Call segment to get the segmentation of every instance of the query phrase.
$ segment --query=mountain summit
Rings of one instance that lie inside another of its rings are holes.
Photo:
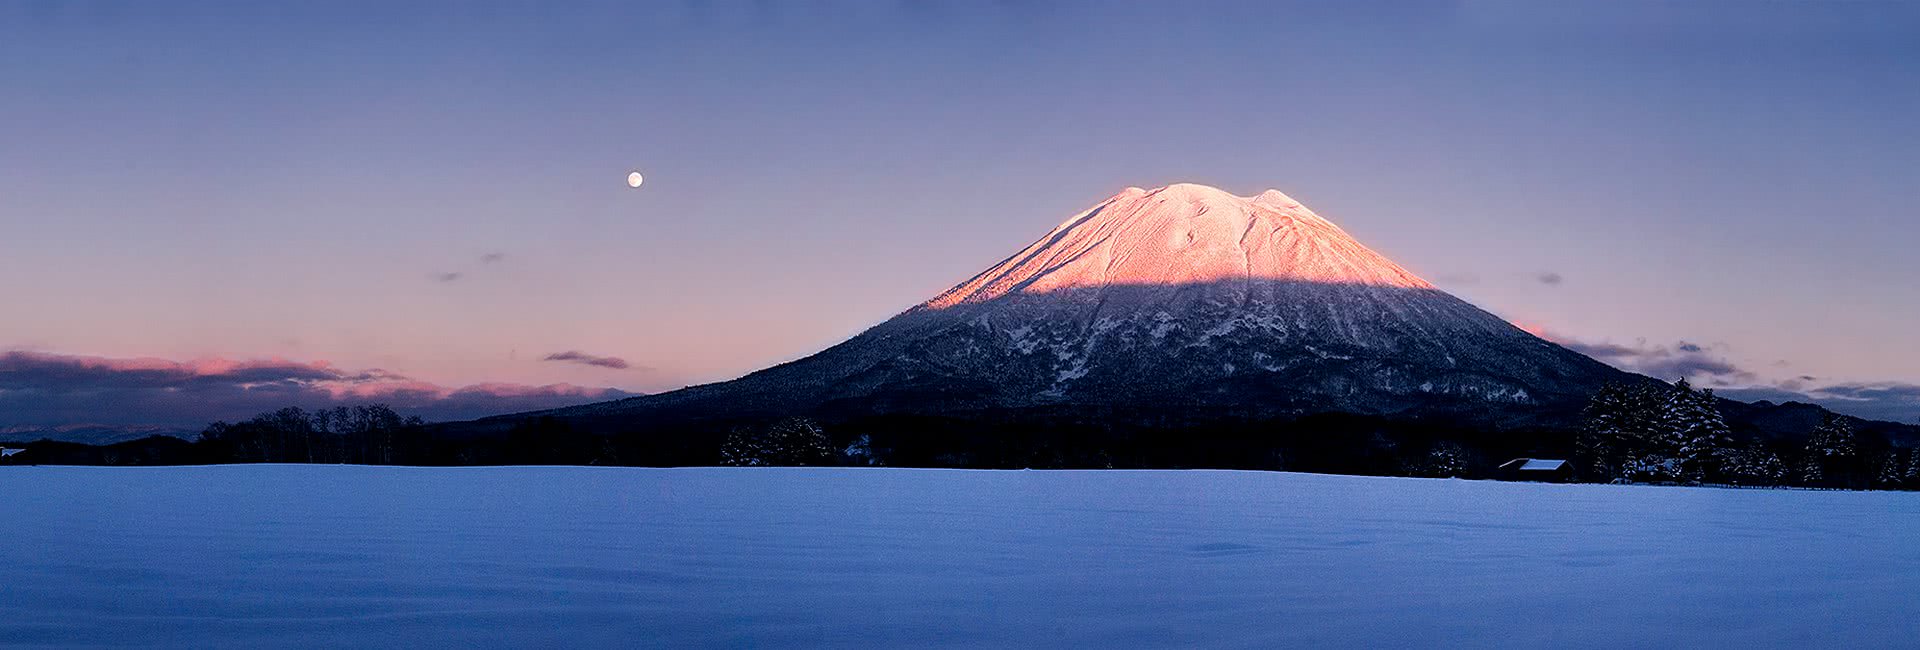
[[[1177,184],[1150,191],[1131,188],[1070,219],[1021,252],[926,304],[935,308],[995,299],[1013,292],[1036,293],[1114,285],[1181,286],[1207,283],[1241,284],[1280,281],[1422,289],[1435,287],[1353,240],[1346,232],[1275,189],[1250,197],[1239,197],[1205,185]]]
[[[822,412],[952,413],[981,410],[1086,406],[1140,409],[1214,410],[1265,416],[1332,411],[1374,414],[1473,413],[1576,404],[1607,380],[1627,378],[1619,371],[1532,335],[1441,290],[1361,244],[1335,225],[1276,190],[1245,198],[1204,185],[1178,184],[1151,190],[1130,188],[1067,220],[1028,247],[978,275],[839,345],[806,358],[725,382],[556,412],[561,415],[759,416]]]

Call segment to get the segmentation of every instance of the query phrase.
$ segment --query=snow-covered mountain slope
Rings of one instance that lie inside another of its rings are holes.
[[[1617,370],[1534,336],[1441,290],[1356,241],[1341,229],[1276,190],[1245,198],[1203,185],[1179,184],[1152,190],[1129,188],[1063,223],[1024,250],[936,297],[822,353],[728,382],[560,411],[568,415],[607,415],[649,410],[710,411],[717,415],[781,414],[827,409],[924,412],[1057,405],[1218,407],[1275,414],[1332,411],[1392,414],[1435,408],[1463,410],[1576,403],[1605,381],[1628,377]]]

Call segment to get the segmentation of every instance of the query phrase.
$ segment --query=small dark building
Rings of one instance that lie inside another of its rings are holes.
[[[1499,475],[1503,480],[1545,482],[1567,482],[1571,477],[1571,464],[1564,460],[1548,459],[1518,458],[1499,466]]]

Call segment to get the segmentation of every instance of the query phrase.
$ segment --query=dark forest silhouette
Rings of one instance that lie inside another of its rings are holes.
[[[655,427],[612,430],[590,421],[546,417],[506,421],[489,431],[431,425],[378,404],[307,411],[289,407],[236,423],[214,422],[194,442],[162,436],[101,446],[49,441],[31,442],[11,463],[121,465],[245,463],[339,463],[375,465],[876,466],[1002,469],[1210,468],[1425,477],[1500,478],[1499,465],[1515,457],[1571,458],[1576,481],[1875,489],[1920,489],[1920,448],[1897,446],[1885,432],[1857,429],[1850,419],[1828,413],[1808,432],[1787,436],[1729,422],[1722,410],[1728,403],[1682,382],[1675,386],[1652,382],[1608,385],[1592,398],[1576,431],[1542,428],[1497,429],[1435,420],[1400,420],[1368,415],[1322,414],[1282,420],[1183,417],[1163,411],[1034,409],[982,412],[967,417],[884,414],[825,420],[803,417],[673,423]]]

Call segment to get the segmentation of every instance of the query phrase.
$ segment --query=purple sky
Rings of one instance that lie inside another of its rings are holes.
[[[191,423],[275,406],[292,394],[310,402],[388,395],[449,418],[607,395],[580,387],[654,391],[729,377],[822,349],[989,266],[1072,214],[1125,187],[1201,181],[1244,195],[1277,187],[1415,272],[1498,314],[1625,367],[1717,385],[1810,393],[1831,405],[1880,418],[1919,419],[1920,217],[1920,5],[1872,2],[1279,4],[927,2],[446,5],[0,2],[0,355],[0,425],[91,421]],[[185,386],[213,385],[235,400],[168,409]],[[234,367],[283,369],[275,378],[222,374]],[[630,168],[648,175],[643,190],[624,186]]]

